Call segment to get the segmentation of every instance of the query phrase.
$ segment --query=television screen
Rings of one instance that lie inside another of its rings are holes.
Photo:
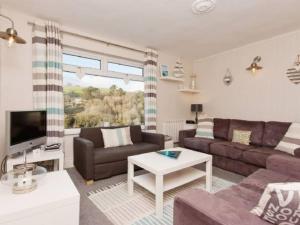
[[[46,128],[47,120],[46,111],[21,111],[19,112],[10,112],[10,144],[11,146],[22,143],[23,142],[29,141],[46,136]]]

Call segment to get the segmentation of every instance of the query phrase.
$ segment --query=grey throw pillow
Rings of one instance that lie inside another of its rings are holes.
[[[300,225],[300,183],[278,183],[268,184],[265,190],[260,199],[258,204],[255,208],[251,210],[251,214],[252,213],[273,224],[280,225]]]

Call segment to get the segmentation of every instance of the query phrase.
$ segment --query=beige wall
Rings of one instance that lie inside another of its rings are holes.
[[[5,129],[4,112],[7,110],[29,110],[33,108],[32,97],[32,69],[31,64],[32,60],[31,45],[31,27],[26,23],[29,21],[35,21],[36,19],[18,12],[3,8],[2,7],[1,12],[9,16],[15,21],[15,25],[20,35],[26,39],[27,45],[15,45],[9,49],[4,41],[0,41],[0,117],[0,157],[5,151]],[[178,83],[172,83],[164,81],[159,81],[158,86],[158,126],[160,131],[163,120],[178,119],[185,119],[190,117],[189,105],[194,100],[191,96],[177,92]],[[69,45],[78,46],[101,52],[138,60],[143,60],[143,55],[129,51],[111,47],[79,38],[75,38],[64,34],[64,43]],[[72,162],[72,140],[73,136],[69,136],[65,138],[66,146],[65,145],[66,156],[66,161],[69,166]],[[160,52],[159,63],[166,64],[172,69],[177,57]],[[188,61],[183,60],[187,74],[192,73],[192,63]],[[0,25],[3,29],[9,26],[7,22],[1,20]],[[79,33],[81,32],[70,28],[62,27],[67,30]],[[132,46],[144,49],[144,46]]]
[[[255,43],[246,46],[209,57],[194,62],[194,71],[198,76],[198,81],[201,91],[201,100],[204,104],[205,112],[213,116],[232,118],[238,118],[254,120],[300,121],[300,84],[296,85],[290,82],[286,76],[285,72],[294,62],[297,54],[300,54],[300,31],[298,31]],[[255,75],[253,75],[244,69],[249,66],[255,56],[261,56],[263,69]],[[231,68],[230,69],[234,78],[233,83],[229,86],[224,85],[222,80],[227,68]]]

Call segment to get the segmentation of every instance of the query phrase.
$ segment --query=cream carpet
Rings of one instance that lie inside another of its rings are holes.
[[[89,193],[89,198],[97,207],[114,225],[140,225],[144,224],[161,225],[169,225],[173,224],[173,204],[175,196],[180,192],[186,190],[193,188],[199,188],[205,190],[205,177],[193,182],[164,193],[164,214],[162,218],[156,217],[155,212],[155,196],[143,188],[137,185],[135,185],[133,197],[128,195],[127,186],[127,182],[124,182],[110,186],[98,189]],[[216,192],[234,185],[235,183],[217,177],[213,177],[213,192]]]
[[[84,181],[80,174],[79,174],[75,168],[69,168],[67,170],[70,176],[78,190],[80,194],[80,225],[113,225],[109,218],[90,200],[88,193],[103,188],[115,185],[119,183],[125,182],[127,178],[126,174],[124,174],[110,178],[97,181],[92,185],[87,186]],[[240,182],[244,177],[215,167],[214,166],[213,171],[214,176],[228,181],[234,183]],[[144,171],[137,171],[136,174],[140,174],[144,173]]]

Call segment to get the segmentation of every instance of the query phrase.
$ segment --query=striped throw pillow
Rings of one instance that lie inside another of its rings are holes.
[[[300,123],[292,123],[289,128],[282,140],[279,143],[276,147],[275,149],[281,151],[294,155],[294,151],[298,148],[300,148]]]
[[[105,129],[101,129],[101,130],[103,137],[104,144],[104,148],[114,147],[128,145],[132,145],[133,143],[130,136],[130,128],[128,127],[122,127],[124,128]]]
[[[257,206],[250,211],[252,213],[258,216],[264,220],[272,224],[279,225],[300,225],[299,205],[300,199],[300,183],[296,182],[292,182],[288,183],[269,183],[265,189],[261,197]]]
[[[206,119],[201,119],[198,121],[198,125],[196,130],[196,134],[195,137],[199,137],[203,138],[214,139],[213,130],[214,123],[212,118],[204,118]]]
[[[233,137],[232,142],[239,143],[247,145],[249,145],[250,141],[251,131],[235,130],[233,130]]]

